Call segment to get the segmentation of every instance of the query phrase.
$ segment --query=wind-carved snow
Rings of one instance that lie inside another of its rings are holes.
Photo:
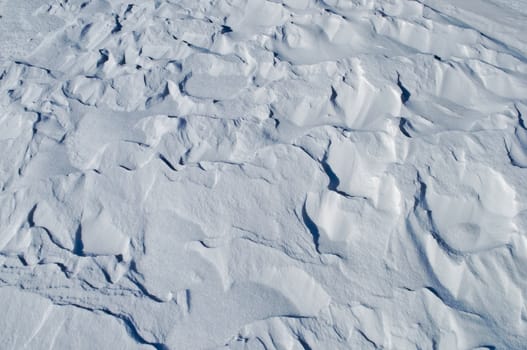
[[[2,349],[523,349],[526,343],[527,219],[527,52],[525,3],[516,0],[416,1],[264,0],[214,1],[0,0],[0,297]]]

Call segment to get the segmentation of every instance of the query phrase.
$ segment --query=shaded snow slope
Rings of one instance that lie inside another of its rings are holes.
[[[146,0],[0,0],[0,312],[1,349],[523,349],[527,343],[527,66],[527,2],[519,0],[271,0]]]

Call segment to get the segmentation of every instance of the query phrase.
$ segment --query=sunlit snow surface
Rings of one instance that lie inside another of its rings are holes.
[[[527,0],[180,0],[0,0],[0,349],[281,349],[525,349],[527,341]]]

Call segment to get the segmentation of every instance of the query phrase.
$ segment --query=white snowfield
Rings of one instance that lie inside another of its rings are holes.
[[[103,349],[253,349],[257,350],[364,349],[527,349],[527,0],[0,0],[0,349]]]

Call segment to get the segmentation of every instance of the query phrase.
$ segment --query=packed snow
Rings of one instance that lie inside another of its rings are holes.
[[[0,0],[0,323],[0,349],[234,349],[267,350],[354,349],[526,349],[527,340],[527,1],[515,0]]]

